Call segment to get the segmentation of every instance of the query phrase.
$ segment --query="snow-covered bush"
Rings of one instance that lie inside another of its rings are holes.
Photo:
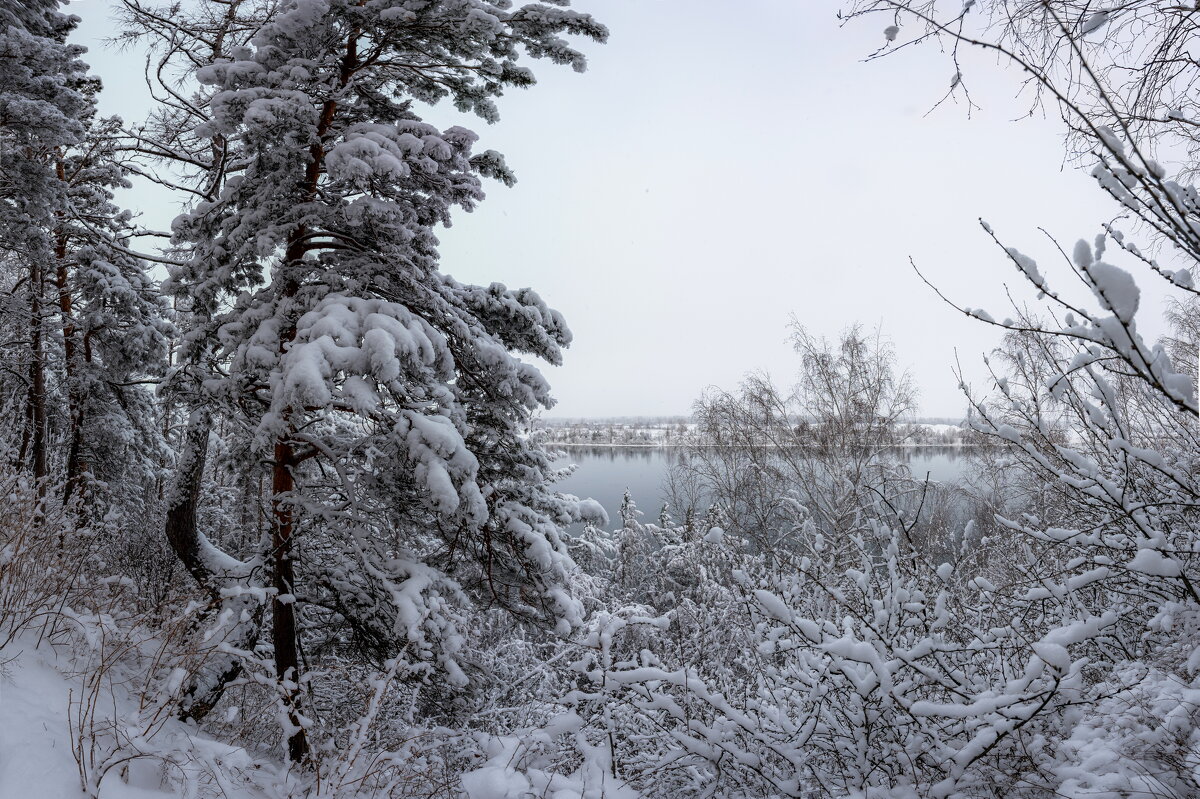
[[[820,532],[834,540],[860,527],[866,519],[902,507],[921,492],[921,480],[914,480],[895,451],[913,432],[903,423],[915,408],[916,394],[908,375],[895,369],[895,351],[878,331],[869,335],[856,326],[845,330],[834,343],[818,338],[793,321],[792,342],[800,361],[796,385],[782,390],[765,374],[750,374],[736,392],[711,389],[696,403],[697,445],[688,447],[670,475],[678,509],[695,512],[718,506],[728,515],[725,527],[769,550],[782,546],[793,531],[799,506]]]

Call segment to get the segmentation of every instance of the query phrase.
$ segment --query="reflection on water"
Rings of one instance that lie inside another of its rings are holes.
[[[665,480],[669,467],[680,459],[680,450],[672,448],[647,447],[552,446],[564,453],[559,462],[577,464],[575,472],[556,485],[562,492],[595,499],[605,508],[612,520],[616,519],[624,493],[628,489],[646,521],[655,521],[665,500]],[[970,450],[957,447],[915,447],[896,449],[897,458],[909,467],[914,477],[923,478],[928,474],[930,480],[944,482],[956,480],[962,475]]]

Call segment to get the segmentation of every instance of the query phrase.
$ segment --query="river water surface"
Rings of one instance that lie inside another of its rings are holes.
[[[575,463],[577,470],[555,486],[562,492],[596,500],[605,508],[611,520],[616,520],[622,499],[627,488],[646,521],[655,521],[665,500],[665,481],[669,468],[679,456],[679,450],[668,447],[608,447],[551,445],[549,449],[558,449],[566,454],[560,463]],[[966,465],[969,450],[956,447],[914,447],[897,450],[902,461],[906,462],[915,477],[922,478],[928,473],[930,480],[942,482],[954,481],[961,476]]]

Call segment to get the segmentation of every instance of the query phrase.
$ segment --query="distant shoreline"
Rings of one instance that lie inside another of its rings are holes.
[[[544,442],[545,447],[572,448],[623,449],[677,449],[687,447],[700,447],[712,449],[746,449],[809,448],[805,445],[790,445],[783,447],[776,445],[739,445],[656,443],[597,443],[575,442]],[[987,444],[959,443],[918,443],[886,445],[883,449],[925,449],[934,448],[979,449],[991,448],[995,445]]]

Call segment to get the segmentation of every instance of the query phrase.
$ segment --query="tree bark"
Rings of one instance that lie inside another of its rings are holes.
[[[211,415],[207,409],[197,408],[191,412],[182,444],[173,484],[168,492],[165,525],[166,537],[173,550],[188,571],[202,587],[211,591],[215,575],[202,556],[202,545],[197,526],[196,514],[208,448],[208,441],[211,424]]]
[[[301,726],[300,700],[301,666],[299,658],[298,631],[295,609],[295,570],[292,558],[294,526],[293,500],[282,497],[294,491],[295,481],[292,468],[297,462],[295,450],[289,439],[288,424],[285,412],[285,429],[275,440],[272,474],[272,507],[274,518],[272,548],[273,585],[276,591],[272,606],[272,633],[277,677],[280,681],[291,727],[287,742],[289,759],[297,764],[308,759],[309,746],[305,729]],[[314,142],[310,146],[310,158],[299,186],[299,192],[305,202],[311,202],[316,196],[324,159],[324,138],[333,125],[338,109],[338,101],[331,97],[322,104]],[[305,242],[309,228],[301,223],[291,234],[283,256],[278,301],[283,305],[298,293],[301,283],[297,273],[305,257]],[[357,43],[360,33],[356,30],[349,36],[339,71],[339,87],[347,85],[357,65]],[[295,323],[289,318],[281,327],[278,346],[279,358],[283,360],[296,335]]]
[[[45,498],[48,478],[45,371],[42,329],[42,293],[43,278],[41,266],[35,256],[30,262],[29,270],[31,325],[31,350],[29,398],[31,437],[31,453],[34,478],[37,482],[37,492],[40,499]]]
[[[225,608],[233,609],[232,625],[225,636],[211,636],[215,645],[231,639],[236,649],[252,649],[259,639],[262,611],[257,602],[242,596],[222,596],[222,589],[241,576],[214,563],[217,558],[229,560],[229,565],[242,565],[215,548],[198,529],[197,514],[211,426],[211,414],[206,408],[197,408],[190,414],[173,483],[168,493],[165,532],[169,544],[186,569],[206,593],[216,614]],[[183,719],[200,720],[216,705],[228,683],[240,675],[243,667],[240,658],[213,647],[185,689],[180,715]]]
[[[75,323],[67,260],[69,243],[63,224],[63,215],[59,213],[59,225],[55,232],[55,248],[54,252],[56,264],[55,282],[62,325],[69,425],[64,494],[64,504],[70,499],[88,465],[83,461],[82,450],[85,403],[80,383],[81,371],[78,359],[82,356],[78,328]],[[59,157],[56,161],[56,173],[60,182],[66,183],[65,166]]]
[[[292,557],[292,538],[294,530],[294,516],[289,495],[296,488],[291,468],[295,460],[294,450],[287,441],[279,440],[275,444],[272,480],[273,506],[275,521],[272,538],[272,575],[275,592],[272,603],[272,638],[277,677],[280,681],[291,729],[287,739],[288,756],[292,762],[299,763],[307,760],[309,749],[306,732],[301,724],[300,703],[300,686],[301,672],[298,647],[294,589],[295,575]]]

